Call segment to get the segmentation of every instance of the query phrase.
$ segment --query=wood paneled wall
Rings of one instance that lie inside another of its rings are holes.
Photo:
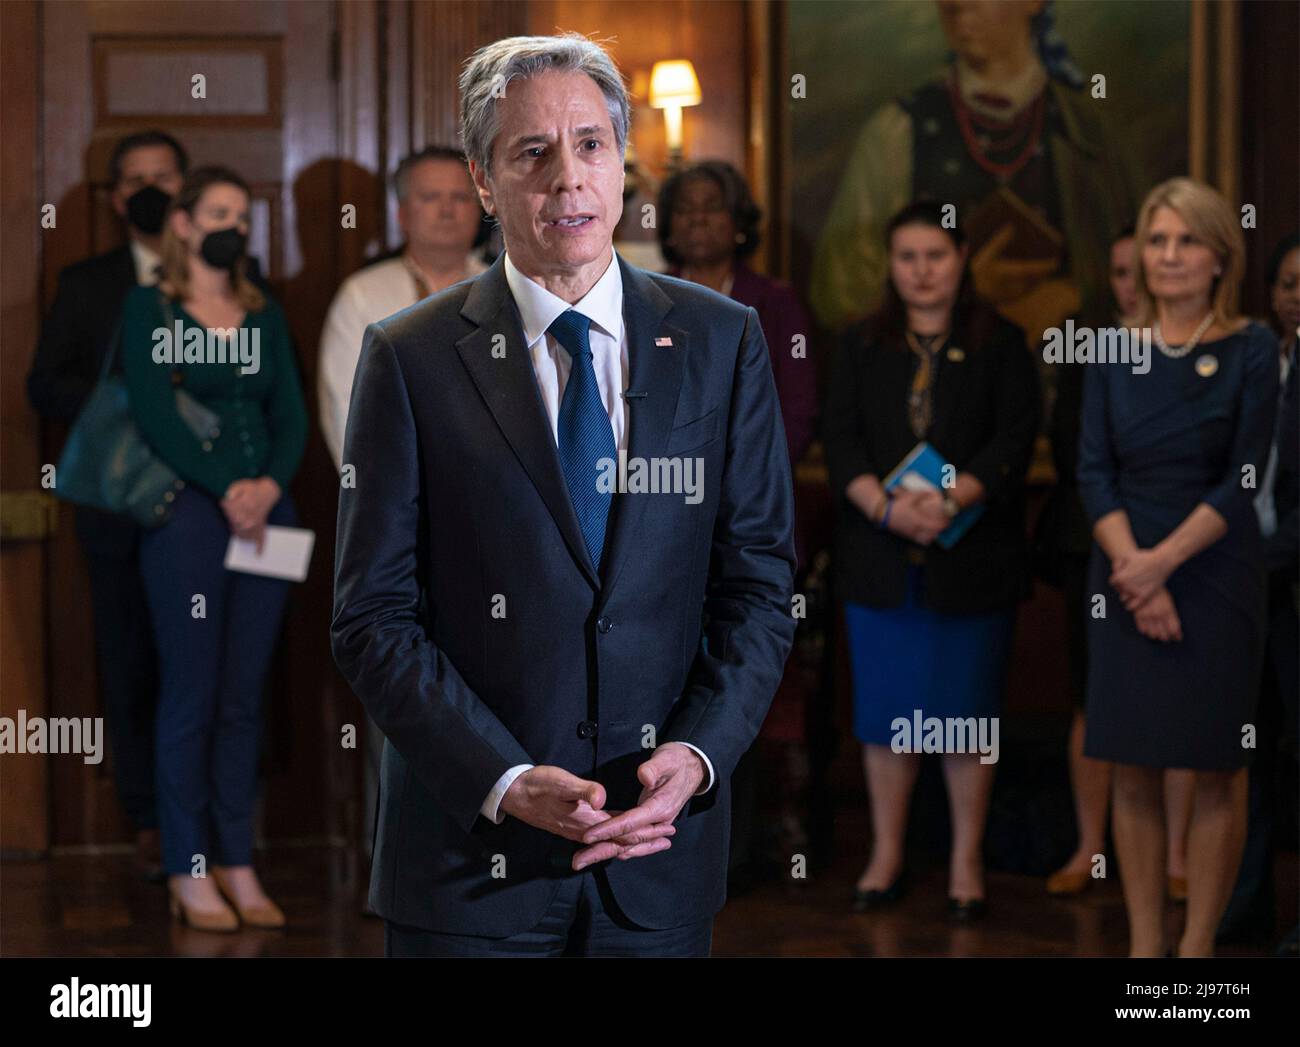
[[[1242,203],[1254,203],[1259,211],[1257,232],[1248,232],[1248,254],[1243,306],[1252,315],[1265,316],[1270,308],[1264,273],[1270,256],[1281,236],[1300,230],[1300,152],[1296,148],[1297,129],[1300,125],[1300,79],[1296,57],[1300,52],[1300,5],[1288,0],[1263,0],[1242,4],[1242,68],[1240,137],[1242,170],[1240,188]]]
[[[782,271],[778,193],[782,144],[772,134],[772,102],[779,78],[784,3],[779,0],[659,0],[649,3],[572,0],[416,2],[412,0],[83,0],[9,0],[0,5],[5,148],[1,154],[5,249],[0,396],[0,465],[5,489],[35,488],[39,463],[54,460],[62,434],[43,428],[25,401],[24,380],[57,273],[65,265],[115,244],[121,231],[107,207],[107,156],[114,140],[129,130],[157,124],[177,133],[198,163],[220,160],[243,172],[257,187],[259,217],[256,243],[291,320],[308,403],[314,416],[317,342],[323,317],[338,283],[367,257],[399,242],[388,181],[402,156],[427,144],[457,144],[457,77],[467,55],[486,42],[510,35],[575,30],[606,41],[627,79],[634,103],[631,138],[637,159],[656,177],[665,173],[663,116],[648,106],[649,73],[657,59],[688,58],[698,71],[704,102],[685,113],[685,158],[728,160],[743,170],[775,221],[766,238]],[[356,834],[358,762],[340,753],[338,727],[359,720],[360,709],[333,669],[328,643],[337,484],[316,429],[294,490],[304,519],[318,534],[312,577],[296,591],[272,688],[267,834],[273,838]],[[0,554],[0,709],[91,716],[97,707],[87,584],[65,507],[58,534],[41,544],[6,544]],[[1266,2],[1246,5],[1242,15],[1242,194],[1295,227],[1296,5]],[[106,771],[70,761],[15,780],[8,758],[0,771],[0,843],[38,852],[51,842],[80,843],[125,838]],[[197,63],[208,71],[210,105],[197,108],[177,86]],[[1263,306],[1259,278],[1266,247],[1252,255],[1248,305]],[[58,205],[58,230],[41,231],[36,212],[46,202]],[[357,204],[358,229],[341,229],[340,207]]]
[[[692,62],[701,86],[702,104],[685,110],[683,148],[685,160],[722,159],[744,170],[747,162],[748,88],[745,64],[746,6],[738,0],[658,0],[654,4],[609,3],[598,0],[540,0],[529,5],[528,32],[540,34],[574,30],[604,42],[626,78],[632,96],[633,112],[631,136],[639,160],[660,175],[667,157],[663,114],[649,106],[649,77],[655,61],[686,58]]]
[[[32,423],[25,393],[25,377],[41,320],[40,271],[41,231],[39,216],[44,201],[39,186],[40,97],[38,63],[39,17],[35,3],[0,3],[0,96],[3,100],[4,148],[0,151],[0,217],[5,260],[0,269],[0,393],[0,485],[7,489],[35,489],[43,457],[38,428]],[[0,547],[0,715],[16,721],[21,708],[31,717],[49,715],[45,626],[47,585],[44,550],[40,543],[6,543]],[[36,755],[0,755],[0,848],[7,854],[29,855],[42,852],[50,845],[49,761]]]

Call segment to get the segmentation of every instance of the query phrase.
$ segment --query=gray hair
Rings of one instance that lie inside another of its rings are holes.
[[[585,73],[595,82],[605,97],[620,156],[624,157],[630,116],[628,95],[619,71],[608,53],[598,44],[577,33],[567,33],[557,36],[520,36],[503,39],[480,48],[467,61],[459,79],[461,131],[466,156],[490,174],[492,152],[500,124],[495,104],[512,81],[529,78],[550,69]]]

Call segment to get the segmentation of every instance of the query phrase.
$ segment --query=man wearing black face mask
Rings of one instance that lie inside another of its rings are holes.
[[[187,164],[186,152],[174,138],[160,131],[146,131],[118,141],[111,158],[112,207],[125,222],[129,241],[122,246],[65,268],[60,274],[57,293],[45,324],[27,383],[29,399],[38,413],[49,420],[70,425],[89,398],[115,331],[123,299],[136,284],[155,284],[164,214],[173,195],[180,190]],[[144,592],[138,573],[138,528],[130,519],[77,506],[76,532],[87,561],[94,613],[98,669],[119,800],[136,833],[136,859],[139,870],[151,879],[161,879],[154,787],[153,732],[157,688],[152,636]]]
[[[116,144],[110,163],[113,188],[110,200],[115,212],[125,221],[128,243],[68,267],[61,272],[57,294],[44,328],[28,383],[29,397],[37,412],[48,419],[71,424],[90,394],[115,327],[122,299],[134,285],[156,283],[155,269],[158,264],[164,214],[172,196],[179,190],[189,161],[177,140],[161,131],[148,131],[126,137]]]

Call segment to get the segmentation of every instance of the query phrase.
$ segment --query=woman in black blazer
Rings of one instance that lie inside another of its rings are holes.
[[[1028,565],[1023,481],[1041,414],[1036,370],[1020,330],[977,301],[971,287],[964,236],[937,202],[911,204],[892,219],[885,233],[890,269],[884,304],[875,316],[847,334],[833,367],[824,416],[824,435],[832,495],[837,508],[836,582],[844,607],[854,678],[854,731],[864,747],[864,766],[872,808],[873,850],[853,897],[858,912],[888,903],[900,896],[907,811],[922,751],[941,751],[953,822],[948,909],[956,919],[969,919],[983,912],[982,841],[996,753],[997,725],[1016,604],[1028,590]],[[884,489],[887,475],[921,442],[927,442],[951,465],[937,490]],[[982,515],[949,549],[937,540],[960,513],[979,505]],[[975,729],[979,736],[951,734],[958,727]],[[931,725],[944,729],[937,748]]]

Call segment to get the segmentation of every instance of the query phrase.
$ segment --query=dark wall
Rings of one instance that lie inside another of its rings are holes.
[[[1242,200],[1257,205],[1257,230],[1247,233],[1248,255],[1243,305],[1249,314],[1262,316],[1268,313],[1268,293],[1264,284],[1266,264],[1277,242],[1286,234],[1300,229],[1300,150],[1297,146],[1297,129],[1300,123],[1300,5],[1294,0],[1257,0],[1242,5]]]

